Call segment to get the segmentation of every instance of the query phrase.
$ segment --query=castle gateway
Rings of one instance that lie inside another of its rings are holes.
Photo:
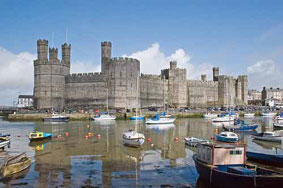
[[[231,76],[219,75],[219,67],[213,67],[213,80],[207,80],[206,75],[202,75],[200,80],[186,80],[186,69],[177,68],[177,61],[170,62],[170,67],[161,71],[160,75],[140,74],[140,61],[132,58],[112,57],[111,52],[112,45],[111,42],[101,42],[101,72],[70,74],[71,60],[70,62],[71,45],[66,43],[62,45],[62,60],[58,59],[58,48],[49,48],[47,40],[37,40],[37,58],[34,62],[34,106],[38,109],[51,109],[62,110],[68,108],[105,108],[108,102],[109,108],[116,109],[135,109],[137,105],[142,108],[159,107],[167,106],[176,108],[191,107],[225,106],[246,105],[247,103],[248,83],[246,75],[240,75],[236,79]],[[135,99],[139,97],[139,102]],[[49,59],[48,56],[48,49],[49,49]],[[139,87],[137,90],[137,82]]]

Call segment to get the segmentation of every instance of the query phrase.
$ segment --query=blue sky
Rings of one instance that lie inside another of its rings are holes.
[[[283,54],[283,1],[249,0],[205,0],[173,0],[169,1],[163,0],[143,0],[87,1],[54,0],[44,1],[0,0],[0,47],[15,55],[25,52],[32,57],[36,52],[36,39],[41,38],[49,39],[49,44],[53,44],[60,49],[60,45],[65,41],[66,28],[68,32],[68,40],[72,45],[72,62],[79,64],[88,64],[86,68],[100,66],[100,42],[105,40],[113,42],[113,56],[132,55],[150,48],[155,44],[158,44],[158,49],[167,59],[180,48],[186,53],[188,63],[195,68],[187,72],[193,75],[197,72],[199,65],[218,66],[223,74],[251,74],[250,88],[261,88],[265,85],[276,87],[283,87],[279,81],[281,73]],[[27,86],[30,90],[18,89],[17,93],[30,92],[33,83]],[[258,81],[257,76],[261,76],[262,81]],[[8,102],[0,100],[0,105]],[[267,82],[265,77],[272,77]],[[52,43],[52,33],[54,33],[54,39]],[[262,76],[267,71],[269,75]],[[2,71],[4,67],[0,63]],[[6,89],[11,89],[5,86]]]

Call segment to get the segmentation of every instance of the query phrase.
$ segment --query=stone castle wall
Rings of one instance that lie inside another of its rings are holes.
[[[38,59],[34,61],[34,103],[36,108],[41,109],[52,109],[61,110],[65,108],[83,107],[105,108],[107,104],[111,109],[132,109],[138,107],[144,108],[157,107],[161,108],[166,107],[182,108],[183,107],[204,107],[220,105],[221,106],[233,106],[247,103],[247,76],[241,75],[236,79],[230,76],[222,75],[219,76],[219,67],[213,67],[213,81],[206,80],[206,75],[202,75],[200,80],[186,80],[186,69],[178,68],[176,61],[171,61],[168,69],[161,70],[161,75],[140,74],[140,63],[137,59],[124,57],[112,58],[111,54],[112,46],[111,42],[101,42],[101,59],[102,73],[88,73],[70,74],[70,56],[71,45],[65,44],[62,45],[62,60],[58,59],[58,48],[49,48],[49,59],[48,56],[48,40],[37,40]]]

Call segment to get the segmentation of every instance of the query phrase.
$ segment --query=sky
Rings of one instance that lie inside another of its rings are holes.
[[[160,69],[169,68],[169,60],[177,60],[179,67],[187,69],[187,79],[200,79],[200,74],[207,74],[208,79],[212,79],[212,67],[216,66],[220,67],[220,74],[227,74],[235,76],[244,74],[248,74],[249,88],[261,91],[263,87],[283,87],[283,0],[277,0],[172,0],[91,0],[50,0],[46,1],[34,0],[25,1],[19,0],[0,0],[0,105],[13,105],[19,94],[33,94],[33,62],[36,58],[36,42],[39,38],[49,40],[49,46],[59,48],[59,58],[61,58],[61,44],[65,42],[71,43],[72,47],[71,58],[71,73],[88,72],[100,72],[100,45],[101,41],[112,41],[112,57],[129,56],[139,59],[141,63],[141,73],[160,74]]]

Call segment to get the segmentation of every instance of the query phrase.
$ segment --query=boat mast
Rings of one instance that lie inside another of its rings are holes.
[[[107,102],[106,100],[107,104],[107,112],[109,115],[108,102],[109,99],[108,94],[108,86],[107,88]]]
[[[137,133],[137,117],[138,119],[137,112],[139,104],[138,95],[139,97],[139,91],[138,87],[139,89],[138,80],[139,76],[137,76],[137,85],[136,83],[137,87],[137,99],[136,112],[135,111],[136,115],[136,119],[135,126],[135,130]]]

